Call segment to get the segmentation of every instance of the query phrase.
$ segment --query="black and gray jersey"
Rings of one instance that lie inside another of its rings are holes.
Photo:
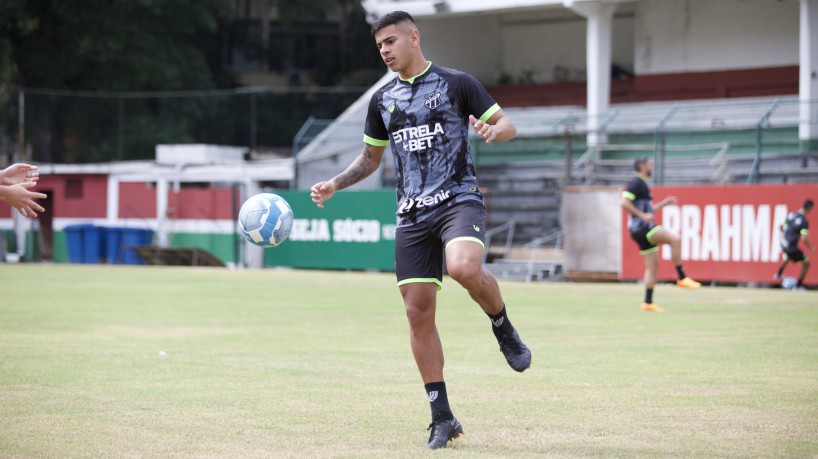
[[[634,177],[627,185],[622,195],[626,198],[632,201],[635,207],[642,212],[650,214],[654,213],[652,205],[652,194],[646,181],[639,177]],[[644,232],[651,229],[654,225],[645,221],[638,217],[628,214],[628,222],[629,232],[633,233]]]
[[[805,215],[798,211],[790,212],[781,226],[783,233],[781,239],[781,246],[784,251],[790,251],[798,249],[799,242],[802,235],[807,235],[809,224]]]
[[[364,132],[364,143],[376,146],[390,145],[394,159],[397,188],[397,208],[398,226],[408,226],[422,221],[443,209],[460,202],[473,201],[483,203],[469,146],[470,114],[485,122],[501,108],[477,80],[466,73],[429,64],[425,71],[416,77],[405,80],[398,77],[378,89],[371,97]]]

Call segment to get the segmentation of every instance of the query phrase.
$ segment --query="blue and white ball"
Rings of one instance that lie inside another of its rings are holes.
[[[787,276],[789,277],[785,277],[782,281],[782,288],[787,289],[794,289],[797,284],[797,279]]]
[[[238,220],[240,230],[247,240],[259,246],[266,247],[274,247],[279,245],[287,239],[291,230],[293,222],[293,213],[289,204],[281,197],[272,193],[262,193],[253,196],[245,201],[240,210]]]

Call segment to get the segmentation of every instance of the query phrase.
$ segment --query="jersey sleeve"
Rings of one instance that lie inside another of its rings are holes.
[[[809,223],[806,218],[805,216],[803,219],[803,224],[801,228],[800,233],[802,235],[808,235],[809,233]]]
[[[630,200],[630,201],[634,201],[637,197],[639,193],[639,183],[635,180],[631,180],[628,184],[625,189],[622,193],[622,196]]]
[[[488,93],[484,86],[471,75],[463,73],[462,83],[462,100],[464,101],[467,114],[471,114],[485,122],[501,108]]]
[[[388,145],[388,133],[379,109],[380,99],[378,93],[374,93],[370,101],[365,124],[363,140],[366,144],[381,147]]]

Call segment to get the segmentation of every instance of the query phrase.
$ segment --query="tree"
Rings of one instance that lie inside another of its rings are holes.
[[[221,64],[221,32],[228,18],[229,6],[227,0],[94,0],[1,0],[0,6],[0,77],[5,86],[97,91],[125,91],[205,89],[235,85]],[[52,97],[32,99],[32,108],[37,108],[36,114],[26,121],[30,127],[28,139],[39,153],[38,159],[44,161],[60,161],[71,155],[70,148],[82,148],[73,140],[93,138],[93,132],[75,132],[83,127],[69,121],[71,112],[64,99],[58,100]],[[105,112],[110,112],[111,107],[100,107],[100,120],[106,120]],[[16,103],[16,99],[7,97],[6,104]],[[7,117],[14,111],[7,108],[3,110]]]

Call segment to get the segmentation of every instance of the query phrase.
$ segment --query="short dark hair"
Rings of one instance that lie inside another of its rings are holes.
[[[634,170],[638,172],[644,164],[645,164],[650,160],[646,157],[640,157],[635,160],[633,165],[634,169]]]
[[[407,21],[414,23],[414,19],[409,13],[402,11],[394,11],[383,15],[376,20],[372,25],[372,33],[373,35],[385,27]]]
[[[803,204],[803,209],[806,210],[811,210],[814,206],[814,202],[810,199],[806,199]]]

